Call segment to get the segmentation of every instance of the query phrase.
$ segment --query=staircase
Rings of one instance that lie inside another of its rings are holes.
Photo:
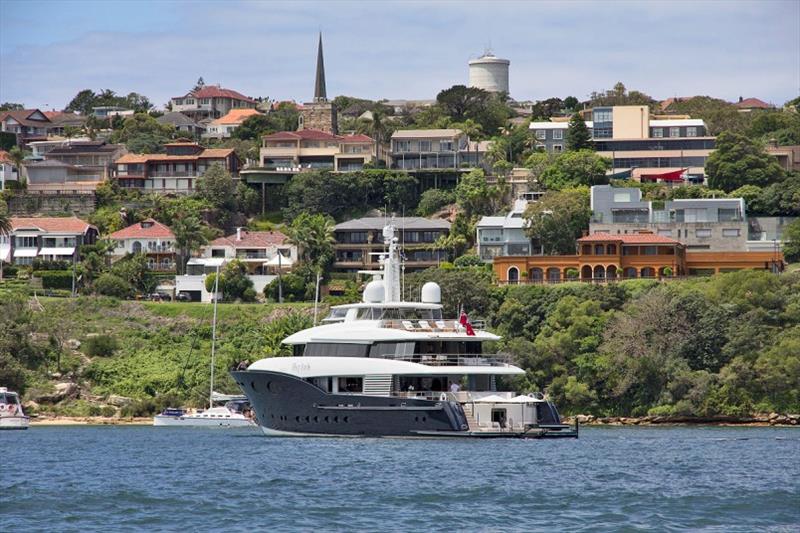
[[[462,405],[467,422],[469,430],[472,431],[476,431],[479,429],[477,420],[474,415],[473,407],[473,403],[463,403]]]

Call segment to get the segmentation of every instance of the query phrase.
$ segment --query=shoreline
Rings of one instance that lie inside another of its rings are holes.
[[[589,415],[577,415],[580,426],[607,426],[674,427],[708,426],[727,427],[773,427],[800,428],[800,415],[772,415],[748,418],[718,417],[695,418],[683,417],[596,417]],[[108,417],[88,417],[44,416],[30,417],[30,426],[78,426],[101,425],[126,426],[151,426],[153,422],[153,417],[134,417],[130,418]],[[565,417],[563,423],[574,424],[576,417]]]

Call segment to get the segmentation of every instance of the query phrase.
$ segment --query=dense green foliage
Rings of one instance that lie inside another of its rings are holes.
[[[289,102],[283,102],[278,105],[266,115],[254,115],[248,118],[238,127],[234,131],[232,135],[236,138],[244,140],[255,140],[259,141],[265,135],[281,131],[296,131],[299,117],[299,112],[294,104]]]
[[[446,206],[455,202],[455,196],[453,192],[441,189],[428,189],[421,194],[417,210],[418,216],[428,217],[434,214]]]
[[[785,258],[787,262],[796,262],[800,261],[800,217],[798,219],[789,224],[785,230],[783,236],[784,241],[783,250]]]
[[[533,239],[537,239],[543,244],[545,254],[555,254],[559,255],[576,253],[576,241],[588,227],[591,216],[591,211],[589,207],[589,191],[585,188],[579,188],[551,192],[545,195],[540,202],[531,203],[523,215],[527,221],[526,233]]]
[[[568,127],[565,140],[567,150],[577,150],[592,149],[591,134],[583,118],[579,113],[575,113],[571,118]]]
[[[784,179],[784,172],[775,158],[765,152],[762,145],[742,135],[729,132],[723,132],[716,138],[716,149],[709,157],[705,167],[708,175],[708,186],[714,189],[719,189],[729,192],[746,185],[753,185],[763,187]]]
[[[126,96],[117,95],[114,91],[107,89],[101,91],[97,93],[90,89],[84,89],[76,94],[66,107],[64,111],[71,112],[76,112],[88,117],[93,111],[93,107],[108,106],[116,106],[136,111],[138,113],[146,113],[152,109],[153,105],[148,98],[135,92],[131,92]]]
[[[71,271],[51,270],[47,270],[43,271],[34,271],[34,277],[41,278],[43,289],[71,289],[72,285],[73,275]]]
[[[338,220],[362,213],[370,208],[379,207],[386,207],[389,211],[402,212],[404,208],[409,211],[415,207],[417,202],[417,179],[404,172],[391,170],[372,169],[355,172],[337,173],[323,171],[303,172],[294,176],[285,188],[287,205],[283,212],[287,219],[292,220],[304,211],[329,215]]]
[[[526,160],[526,166],[531,167],[537,175],[535,179],[546,188],[550,190],[558,190],[571,187],[599,185],[608,183],[606,172],[611,166],[611,161],[598,155],[592,150],[583,149],[575,151],[565,151],[555,156],[544,154],[535,154]]]
[[[164,153],[164,144],[175,136],[175,127],[169,124],[162,124],[150,115],[145,113],[138,113],[124,119],[121,128],[114,131],[111,138],[112,142],[125,144],[130,152],[137,153]]]
[[[233,260],[225,265],[220,272],[218,286],[216,273],[206,276],[205,283],[206,292],[214,293],[216,287],[222,295],[221,299],[225,301],[238,301],[251,302],[255,300],[256,294],[253,288],[253,282],[247,275],[247,269],[245,264],[238,260]]]

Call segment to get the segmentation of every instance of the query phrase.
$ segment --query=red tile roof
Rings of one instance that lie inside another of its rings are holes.
[[[205,86],[198,90],[192,91],[186,95],[175,98],[184,98],[187,96],[193,96],[196,98],[229,98],[246,101],[252,103],[256,101],[236,91],[219,87],[220,86]]]
[[[0,150],[0,163],[4,163],[13,164],[13,163],[8,152],[3,150]]]
[[[367,135],[361,134],[356,134],[354,135],[348,135],[341,137],[341,142],[350,143],[372,143],[373,139]]]
[[[679,241],[659,235],[650,233],[624,234],[616,235],[605,233],[596,233],[578,239],[579,243],[617,241],[626,244],[681,244]]]
[[[249,231],[241,229],[241,240],[237,240],[237,236],[235,233],[228,236],[217,238],[208,245],[212,246],[227,246],[235,248],[265,248],[283,244],[288,237],[280,231]]]
[[[91,228],[96,229],[95,227],[84,221],[75,217],[11,217],[12,232],[24,228],[37,228],[40,230],[51,233],[69,233],[82,234]]]
[[[113,239],[143,238],[174,238],[173,232],[165,225],[151,218],[136,224],[129,226],[111,234],[109,237]]]
[[[742,100],[734,104],[736,107],[746,109],[750,108],[754,108],[767,109],[772,107],[771,105],[757,98],[751,97]]]
[[[42,113],[46,120],[30,119],[29,117],[37,112],[41,113],[41,111],[37,109],[27,109],[25,110],[13,110],[4,112],[0,112],[0,121],[5,121],[8,116],[12,117],[17,122],[26,126],[41,126],[44,124],[50,124],[50,120]]]
[[[252,115],[261,115],[261,113],[255,109],[234,109],[230,111],[225,115],[213,121],[212,124],[240,124]]]

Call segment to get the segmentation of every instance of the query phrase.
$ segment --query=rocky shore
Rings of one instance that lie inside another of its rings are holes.
[[[152,425],[153,421],[153,417],[104,417],[100,416],[80,417],[58,416],[50,416],[41,415],[31,417],[30,422],[32,426],[82,425]]]
[[[771,413],[767,414],[760,414],[750,417],[715,416],[703,417],[679,416],[612,417],[596,417],[592,415],[580,415],[565,418],[565,423],[574,423],[576,418],[579,424],[587,426],[600,425],[627,426],[653,426],[682,425],[687,426],[698,425],[737,426],[784,426],[788,427],[800,426],[800,414],[786,414]]]

